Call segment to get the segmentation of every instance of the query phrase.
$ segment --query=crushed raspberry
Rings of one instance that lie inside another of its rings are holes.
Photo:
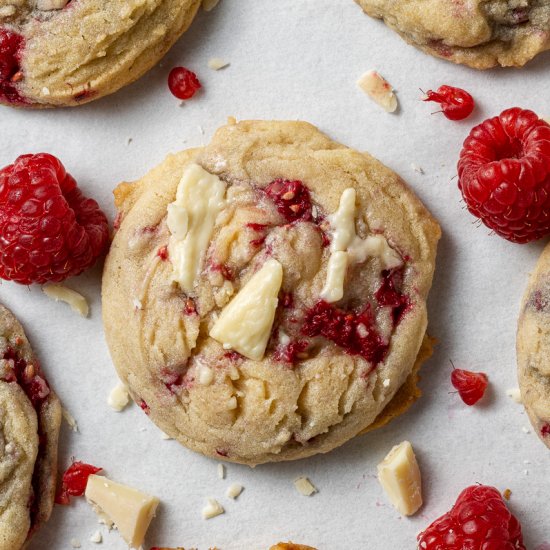
[[[193,299],[191,298],[187,298],[185,302],[184,311],[185,315],[195,315],[197,314],[197,310],[196,305]]]
[[[210,267],[211,271],[221,273],[223,278],[229,281],[233,281],[235,276],[231,267],[226,264],[212,263]]]
[[[338,308],[324,301],[320,301],[307,313],[302,329],[302,333],[307,336],[314,337],[319,335],[335,343],[351,355],[359,355],[375,365],[383,360],[389,347],[382,339],[375,327],[375,321],[369,306],[360,312],[348,311]]]
[[[410,306],[410,298],[397,289],[401,288],[403,280],[403,268],[398,269],[388,270],[382,271],[382,283],[378,290],[375,292],[374,296],[380,307],[392,307],[392,316],[394,325],[397,325]]]
[[[21,80],[22,76],[20,69],[21,52],[24,47],[24,40],[22,36],[6,29],[0,29],[0,99],[10,104],[21,105],[26,103],[17,90],[16,83]]]
[[[239,361],[243,359],[243,356],[237,352],[233,350],[224,353],[222,357],[228,360],[233,362],[235,361]]]
[[[21,387],[31,402],[34,407],[37,411],[50,393],[49,385],[42,374],[39,363],[27,363],[13,348],[8,347],[3,354],[1,358],[7,361],[9,365],[2,379],[7,383],[15,382]]]
[[[216,449],[215,451],[219,456],[226,457],[228,456],[228,451],[223,449]]]
[[[107,219],[95,201],[82,195],[74,179],[67,173],[59,160],[50,154],[22,155],[14,163],[0,170],[0,278],[15,281],[22,284],[59,282],[70,276],[78,275],[93,264],[106,247],[109,237],[109,232]]]
[[[542,437],[546,437],[550,436],[550,425],[549,423],[545,423],[541,428],[540,432]]]
[[[170,72],[168,78],[168,85],[172,94],[179,99],[184,100],[192,98],[198,90],[202,87],[200,82],[195,73],[183,67],[175,67]]]
[[[94,90],[90,89],[86,89],[79,93],[74,95],[74,100],[77,102],[83,102],[88,100],[92,98],[97,92]]]
[[[419,549],[426,550],[525,550],[520,523],[508,509],[499,491],[493,487],[479,485],[475,485],[465,489],[460,495],[451,510],[436,520],[424,531],[417,536]]]
[[[295,341],[283,346],[283,345],[278,346],[275,350],[273,356],[275,360],[280,362],[287,363],[292,365],[295,364],[300,355],[304,353],[308,346],[308,341]]]
[[[145,414],[149,415],[150,411],[150,407],[148,405],[145,401],[146,400],[141,399],[139,403],[140,408],[145,412]]]
[[[281,291],[279,295],[279,305],[284,308],[289,308],[293,307],[294,299],[292,292]]]
[[[170,392],[174,395],[181,386],[183,382],[183,376],[178,372],[165,367],[163,367],[160,373],[160,377],[165,386]]]
[[[488,385],[488,378],[486,374],[481,372],[473,372],[460,369],[456,369],[453,365],[453,370],[451,374],[451,384],[457,389],[460,396],[464,403],[471,406],[478,402],[483,397]]]
[[[168,258],[169,257],[168,248],[165,244],[164,246],[160,247],[157,252],[157,255],[161,260],[166,261]]]
[[[463,89],[446,85],[441,85],[437,91],[428,90],[423,101],[431,101],[439,103],[445,117],[451,120],[462,120],[468,117],[472,112],[475,105],[473,97]]]
[[[70,503],[70,496],[82,496],[85,491],[89,476],[99,472],[103,469],[81,462],[75,462],[64,472],[62,479],[62,485],[59,491],[56,495],[55,500],[56,504],[67,505]]]
[[[310,193],[307,187],[300,181],[293,181],[278,179],[269,184],[265,189],[266,194],[274,203],[278,211],[285,219],[289,223],[300,220],[304,221],[308,221],[312,220],[312,207]]]
[[[512,242],[523,243],[538,239],[550,233],[550,217],[548,213],[550,206],[550,126],[531,111],[513,108],[503,112],[498,116],[487,120],[472,129],[463,146],[458,164],[459,186],[469,211],[497,234]]]

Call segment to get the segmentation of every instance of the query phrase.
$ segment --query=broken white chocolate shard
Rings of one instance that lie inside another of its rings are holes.
[[[129,403],[129,395],[127,387],[120,381],[111,391],[108,397],[108,403],[111,408],[117,412],[121,412]]]
[[[316,488],[307,477],[300,477],[294,481],[295,488],[297,489],[299,493],[305,496],[310,496],[319,491]]]
[[[202,5],[203,10],[207,12],[211,11],[212,10],[216,7],[219,2],[219,0],[203,0]]]
[[[521,404],[522,402],[521,392],[519,388],[511,388],[506,391],[507,396],[511,398],[515,403]]]
[[[202,515],[204,519],[210,519],[219,515],[223,514],[225,511],[223,507],[219,504],[217,500],[213,499],[208,499],[208,503],[202,510]]]
[[[143,543],[145,535],[159,503],[159,499],[132,488],[112,481],[103,476],[90,475],[86,486],[85,495],[88,501],[96,507],[101,516],[109,519],[116,527],[123,538],[131,548],[139,548]]]
[[[44,294],[56,301],[62,301],[68,304],[72,310],[79,314],[83,317],[87,317],[89,313],[89,306],[86,298],[77,292],[60,284],[48,284],[42,288]]]
[[[259,360],[263,358],[270,335],[278,302],[278,296],[283,277],[282,265],[276,259],[269,259],[259,271],[255,273],[227,306],[222,311],[210,332],[210,336],[222,344],[225,349],[232,349],[253,360]]]
[[[231,498],[232,499],[236,499],[242,492],[244,488],[242,485],[236,483],[229,486],[226,492],[227,497]]]
[[[408,516],[414,514],[422,506],[421,476],[417,461],[412,446],[407,440],[398,445],[394,446],[385,458],[378,466],[378,479],[394,507],[402,514]]]
[[[327,302],[330,303],[336,302],[342,299],[344,294],[344,284],[348,263],[348,254],[342,251],[338,251],[331,254],[327,268],[326,282],[320,294],[320,297]]]
[[[362,75],[357,82],[358,86],[374,101],[387,112],[391,113],[396,111],[398,103],[392,87],[377,71],[371,70]]]
[[[211,58],[208,62],[208,67],[213,70],[219,70],[224,68],[228,66],[230,62],[227,62],[220,58]]]
[[[178,283],[185,292],[189,293],[193,291],[195,280],[201,271],[204,255],[208,247],[214,228],[217,215],[225,205],[226,184],[217,176],[209,173],[197,164],[190,164],[185,170],[177,189],[176,200],[167,206],[167,223],[170,234],[168,247],[169,257],[173,267],[172,280]]]

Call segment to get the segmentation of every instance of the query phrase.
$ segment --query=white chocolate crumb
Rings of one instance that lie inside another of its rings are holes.
[[[172,440],[173,438],[169,436],[169,435],[162,431],[161,432],[161,439],[166,440]]]
[[[142,302],[137,298],[134,298],[133,302],[133,306],[135,310],[142,310],[143,308]]]
[[[319,491],[311,482],[307,477],[301,477],[294,480],[294,485],[299,493],[305,496],[310,496]]]
[[[78,432],[78,426],[76,421],[74,418],[67,409],[63,407],[62,410],[62,414],[63,418],[69,426],[73,432]]]
[[[217,467],[217,473],[219,478],[221,479],[225,479],[225,477],[226,469],[224,465],[220,463]]]
[[[222,60],[224,59],[218,58],[210,58],[208,62],[208,67],[213,70],[217,71],[226,67],[229,66],[229,62]]]
[[[219,0],[203,0],[202,5],[202,9],[207,12],[211,11],[212,10],[216,7],[219,2]]]
[[[392,113],[396,111],[398,105],[397,98],[394,93],[392,86],[375,70],[370,70],[362,75],[357,82],[357,85],[374,101],[387,112]]]
[[[226,511],[224,509],[217,500],[209,498],[207,499],[208,503],[202,510],[202,515],[204,519],[210,519],[222,514]]]
[[[529,470],[525,469],[524,471],[523,469],[523,474],[527,476],[528,474],[529,476]]]
[[[81,544],[79,540],[75,538],[72,538],[70,542],[72,548],[81,548]]]
[[[108,397],[108,403],[111,408],[117,412],[121,412],[129,403],[129,395],[127,387],[120,381],[111,391]]]
[[[201,385],[207,386],[213,383],[214,377],[214,371],[209,367],[205,365],[199,365],[198,370],[197,368],[198,374],[198,380]]]
[[[522,430],[525,434],[529,434],[531,433],[530,429],[524,426],[523,428],[522,426]]]
[[[414,171],[422,175],[425,173],[422,167],[421,167],[415,163],[411,163],[411,167],[413,170]]]
[[[383,382],[383,386],[387,388],[388,387],[390,386],[391,380],[389,378],[385,378]]]
[[[510,398],[516,403],[521,404],[522,402],[521,393],[519,388],[511,388],[507,390],[506,391],[506,395]]]
[[[42,93],[44,96],[48,96],[50,95],[50,91],[49,88],[45,87],[42,88]]]
[[[226,492],[226,496],[232,499],[236,499],[242,492],[244,488],[242,485],[234,483],[235,484],[230,485],[227,490]]]
[[[72,310],[79,314],[83,317],[87,317],[89,313],[89,306],[86,299],[79,293],[61,284],[48,284],[42,288],[44,294],[56,301],[62,301],[68,304]]]
[[[94,543],[99,544],[103,542],[103,538],[102,535],[100,531],[96,531],[96,532],[92,534],[89,540]]]

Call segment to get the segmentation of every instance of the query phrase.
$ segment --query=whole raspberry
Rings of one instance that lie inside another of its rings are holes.
[[[458,164],[459,186],[469,211],[498,234],[508,240],[522,244],[550,234],[550,126],[531,111],[513,108],[503,112],[498,116],[487,120],[472,129],[463,146]]]
[[[168,85],[171,92],[174,96],[182,100],[187,100],[194,96],[197,91],[202,87],[200,82],[195,73],[183,67],[175,67],[170,72],[168,78]]]
[[[109,232],[107,219],[96,202],[83,196],[75,181],[65,170],[61,162],[51,154],[21,155],[14,163],[0,170],[0,278],[24,284],[52,282],[59,282],[71,276],[77,275],[92,265],[104,250],[108,242]]]
[[[520,524],[507,508],[505,503],[497,489],[487,486],[475,485],[467,488],[461,493],[451,510],[436,520],[424,531],[417,536],[418,548],[424,550],[525,550]]]

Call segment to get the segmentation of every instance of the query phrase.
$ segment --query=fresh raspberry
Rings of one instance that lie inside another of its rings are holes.
[[[64,472],[62,479],[62,485],[55,499],[56,504],[67,505],[70,503],[70,496],[82,496],[85,491],[89,476],[99,472],[103,469],[81,462],[75,462]]]
[[[459,187],[470,212],[499,235],[512,242],[525,243],[542,237],[550,232],[550,218],[548,214],[550,206],[550,126],[531,111],[513,108],[503,112],[498,116],[487,120],[472,129],[463,146],[458,164]]]
[[[439,103],[445,117],[451,120],[462,120],[468,117],[472,112],[475,105],[473,97],[463,89],[446,85],[441,85],[437,91],[428,90],[423,101],[431,101]]]
[[[24,46],[24,40],[22,36],[6,29],[0,29],[0,99],[13,104],[24,104],[25,102],[16,89],[16,82],[21,78],[20,65],[21,52]]]
[[[278,211],[285,219],[289,223],[300,220],[309,221],[312,219],[312,207],[310,194],[308,188],[300,181],[293,181],[278,179],[270,183],[265,189],[267,196],[273,201],[276,206]]]
[[[168,85],[171,92],[174,96],[182,100],[186,100],[192,98],[195,94],[202,86],[195,73],[183,67],[175,67],[170,71],[168,78]]]
[[[475,485],[467,488],[461,493],[452,509],[435,521],[424,531],[417,536],[418,548],[424,550],[525,550],[519,521],[511,514],[497,489],[487,486]]]
[[[51,154],[21,155],[14,163],[0,170],[0,278],[24,284],[52,282],[59,282],[71,276],[78,275],[93,264],[106,247],[109,236],[107,219],[96,202],[83,196],[75,181],[65,170],[61,162]]]
[[[486,374],[481,372],[473,372],[465,370],[453,368],[451,375],[451,384],[457,389],[460,396],[464,403],[471,406],[478,402],[483,396],[488,385],[488,378]]]

